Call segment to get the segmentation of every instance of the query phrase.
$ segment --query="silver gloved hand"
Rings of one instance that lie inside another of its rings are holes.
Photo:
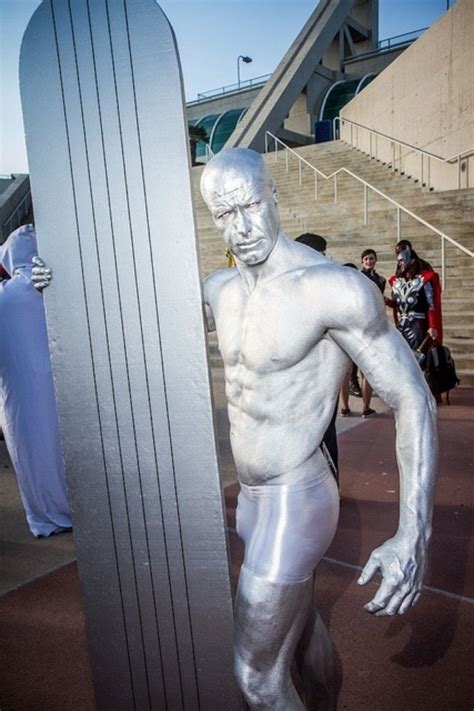
[[[31,280],[34,286],[38,291],[42,291],[45,287],[49,286],[52,279],[52,271],[39,256],[32,257],[32,265],[33,263]]]

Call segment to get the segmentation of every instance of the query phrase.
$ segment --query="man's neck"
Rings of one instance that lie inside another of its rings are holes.
[[[243,280],[249,292],[251,292],[261,283],[277,276],[288,270],[288,249],[291,248],[292,241],[280,230],[276,243],[271,253],[265,261],[255,265],[247,265],[236,259],[236,265]]]

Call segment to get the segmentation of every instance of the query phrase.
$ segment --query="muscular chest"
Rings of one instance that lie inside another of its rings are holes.
[[[249,294],[242,288],[227,289],[219,300],[215,314],[216,326],[220,349],[225,365],[230,367],[242,364],[253,371],[263,373],[285,369],[304,360],[309,353],[313,351],[324,334],[325,329],[317,313],[317,306],[313,303],[308,303],[296,285],[289,289],[287,284],[272,284],[265,288],[258,288]]]

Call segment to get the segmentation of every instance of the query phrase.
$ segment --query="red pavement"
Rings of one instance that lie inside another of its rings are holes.
[[[340,439],[342,499],[340,526],[335,540],[317,574],[316,599],[336,646],[341,681],[338,709],[352,711],[471,711],[474,707],[473,660],[473,584],[471,539],[473,516],[473,475],[472,436],[474,417],[474,389],[460,389],[451,396],[452,405],[439,407],[441,454],[440,478],[437,490],[431,560],[426,583],[434,589],[424,592],[416,608],[403,617],[376,618],[362,611],[363,603],[375,594],[376,582],[361,588],[356,585],[357,572],[352,566],[363,566],[372,548],[387,538],[396,529],[398,488],[395,465],[393,421],[390,416],[378,416],[343,434]],[[76,566],[69,565],[0,599],[2,624],[1,665],[3,678],[0,711],[93,711],[94,705]],[[242,547],[235,534],[230,536],[234,580],[241,562]],[[236,486],[225,491],[229,522],[233,526]]]

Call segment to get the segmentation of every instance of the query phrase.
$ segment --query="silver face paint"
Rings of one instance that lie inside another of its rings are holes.
[[[306,602],[312,581],[287,577],[285,556],[289,556],[286,538],[294,536],[307,512],[303,502],[296,513],[291,508],[293,485],[308,485],[320,479],[324,462],[319,448],[334,407],[350,359],[357,363],[381,398],[393,408],[396,421],[396,445],[401,481],[400,521],[396,534],[373,552],[358,581],[364,585],[379,571],[383,579],[374,598],[364,608],[378,615],[402,613],[414,604],[421,588],[431,530],[433,490],[437,464],[436,407],[419,368],[404,338],[387,322],[383,302],[375,296],[367,278],[356,271],[346,269],[286,237],[280,228],[275,194],[262,157],[246,149],[228,149],[217,155],[204,169],[200,187],[223,239],[236,257],[236,268],[214,273],[204,283],[205,306],[210,330],[216,330],[224,363],[232,448],[238,475],[246,493],[246,503],[239,511],[239,528],[248,548],[236,602],[235,660],[238,682],[252,709],[304,709],[290,681],[289,668],[309,610]],[[309,636],[309,648],[324,650],[312,669],[315,681],[322,668],[329,668],[330,644],[321,641],[322,627],[315,625]],[[327,510],[313,525],[316,546],[330,526],[333,501],[327,497]],[[250,501],[259,499],[264,488],[274,489],[259,514],[250,510]],[[262,524],[262,515],[269,516],[275,539],[273,548],[268,526]],[[312,561],[314,567],[330,541],[330,533]]]
[[[279,235],[280,224],[276,193],[263,165],[258,170],[252,169],[255,162],[243,152],[238,156],[240,170],[231,170],[220,172],[218,167],[207,171],[202,183],[204,196],[216,225],[225,243],[237,260],[243,264],[251,266],[260,264],[266,260],[275,246]]]
[[[403,272],[407,268],[410,263],[412,259],[412,250],[408,247],[406,247],[398,253],[397,257],[397,261],[400,268]]]

